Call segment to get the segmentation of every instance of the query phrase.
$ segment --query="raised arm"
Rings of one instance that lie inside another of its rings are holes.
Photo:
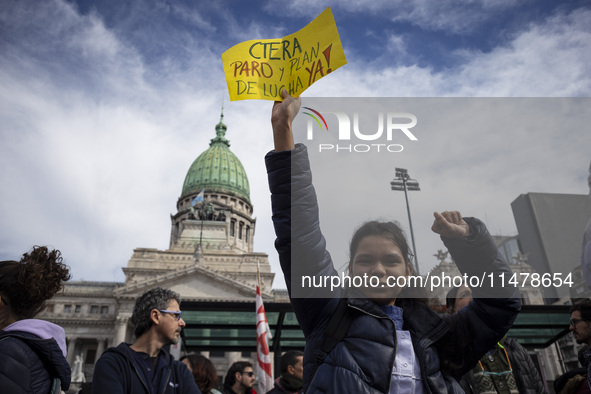
[[[272,125],[275,150],[277,152],[289,150],[293,150],[295,148],[292,130],[292,123],[299,110],[301,103],[301,98],[292,98],[284,88],[281,93],[284,100],[282,101],[276,101],[273,106],[271,121]]]
[[[446,341],[447,349],[444,356],[448,361],[453,359],[454,373],[461,375],[474,366],[480,358],[498,341],[503,337],[512,325],[520,309],[520,301],[518,289],[501,281],[500,276],[510,277],[511,269],[496,246],[484,223],[475,218],[463,217],[458,211],[434,213],[435,218],[432,230],[440,235],[461,273],[466,275],[474,297],[471,303],[452,315],[445,316],[452,330]]]
[[[322,321],[333,308],[325,308],[326,304],[337,303],[336,297],[340,296],[340,288],[331,293],[331,288],[307,286],[303,283],[306,278],[336,275],[330,255],[326,250],[326,243],[320,229],[318,208],[316,195],[312,182],[312,176],[309,164],[306,147],[302,144],[294,144],[292,129],[292,122],[300,107],[300,99],[292,97],[283,90],[284,102],[274,102],[271,118],[274,138],[275,150],[268,153],[265,157],[272,203],[273,220],[276,236],[275,245],[291,299],[291,304],[304,333],[307,337]]]

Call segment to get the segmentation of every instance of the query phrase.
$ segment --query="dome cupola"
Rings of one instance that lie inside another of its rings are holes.
[[[248,179],[245,171],[239,159],[229,149],[230,143],[225,137],[227,128],[223,121],[223,111],[219,122],[215,127],[216,135],[210,142],[210,147],[198,156],[189,169],[185,178],[180,198],[197,193],[204,189],[208,192],[217,192],[235,196],[244,200],[250,204],[250,192]]]

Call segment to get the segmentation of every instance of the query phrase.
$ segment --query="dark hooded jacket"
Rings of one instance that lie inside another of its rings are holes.
[[[147,382],[141,366],[136,363],[132,349],[126,343],[122,343],[118,346],[107,349],[96,363],[93,376],[92,389],[92,394],[122,394],[127,393],[140,394],[144,393],[151,394],[156,394],[152,392],[151,385]],[[176,360],[164,350],[160,349],[161,355],[166,361],[166,367],[161,370],[161,379],[157,394],[197,394],[201,394],[188,368],[181,362]]]
[[[541,377],[533,361],[525,348],[518,343],[516,339],[512,338],[507,338],[505,341],[505,347],[507,348],[508,354],[517,376],[516,380],[520,393],[534,394],[546,393]]]
[[[315,359],[320,349],[326,326],[343,294],[337,289],[329,295],[327,288],[307,288],[304,293],[294,296],[292,284],[302,280],[303,275],[323,277],[337,275],[319,227],[318,208],[305,146],[298,144],[293,151],[270,152],[266,157],[273,212],[273,221],[277,237],[275,244],[290,295],[292,306],[306,339],[304,358],[304,393],[388,393],[397,347],[395,324],[376,303],[364,298],[349,298],[347,302],[353,319],[346,335],[324,359],[315,371]],[[403,309],[403,330],[410,330],[413,347],[419,361],[423,386],[426,393],[463,393],[457,380],[475,364],[510,328],[521,306],[517,289],[485,286],[473,290],[475,300],[456,314],[442,318],[421,302],[401,297],[396,304]],[[510,275],[510,268],[498,251],[484,224],[475,218],[464,218],[471,227],[471,237],[460,239],[442,239],[460,270],[470,276],[481,278],[483,273],[490,274],[496,279],[500,274]]]
[[[64,329],[52,323],[35,319],[28,319],[19,321],[0,331],[0,391],[13,394],[29,393],[36,394],[50,392],[54,378],[59,378],[62,390],[66,390],[70,387],[71,373],[70,367],[66,360],[65,339]]]
[[[302,388],[302,380],[286,372],[279,378],[275,379],[274,383],[274,387],[269,391],[265,394],[299,394],[303,393]],[[290,384],[294,386],[292,390],[288,389],[290,386]]]
[[[223,394],[236,394],[232,388],[231,386],[224,384],[223,390]],[[247,389],[244,394],[256,394],[254,390],[252,389]]]

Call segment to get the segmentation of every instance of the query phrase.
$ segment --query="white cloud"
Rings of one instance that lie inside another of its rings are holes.
[[[400,35],[394,35],[392,34],[387,37],[386,51],[398,57],[405,57],[407,54],[407,48],[405,43],[404,36]]]
[[[484,0],[471,0],[452,2],[444,2],[437,0],[408,1],[402,0],[357,0],[339,1],[337,6],[331,1],[298,0],[287,3],[276,1],[271,1],[264,7],[267,12],[283,15],[288,14],[313,18],[329,6],[356,16],[362,21],[364,15],[379,16],[393,22],[404,22],[412,24],[426,30],[441,31],[447,34],[465,34],[481,24],[494,18],[501,12],[510,10],[519,6],[517,2],[509,0],[496,1]]]
[[[417,65],[373,67],[365,59],[349,58],[349,64],[338,70],[329,79],[320,81],[311,87],[307,93],[311,96],[357,97],[368,96],[403,97],[451,96],[480,97],[556,97],[587,96],[591,94],[591,18],[591,10],[580,10],[566,14],[557,14],[539,23],[532,23],[502,46],[485,53],[475,50],[459,50],[453,55],[460,59],[456,65],[437,72],[431,66],[421,67]],[[403,42],[398,36],[394,41],[403,46]]]
[[[591,90],[591,10],[579,10],[570,14],[554,16],[541,24],[532,24],[504,47],[497,48],[487,54],[480,54],[471,51],[464,53],[465,63],[459,71],[457,78],[452,78],[452,82],[458,87],[456,94],[470,96],[474,95],[485,96],[588,96]]]
[[[220,68],[220,54],[201,50],[194,54],[189,67],[179,67],[171,57],[151,69],[135,47],[124,41],[95,14],[81,15],[63,3],[55,2],[49,6],[52,12],[42,8],[31,14],[16,6],[3,19],[10,19],[16,39],[10,43],[10,56],[2,56],[0,104],[2,144],[0,148],[0,180],[2,184],[0,214],[7,224],[0,233],[0,247],[3,258],[15,258],[35,244],[48,244],[61,249],[76,279],[123,281],[122,270],[135,247],[167,248],[170,234],[170,214],[175,212],[185,174],[193,160],[209,146],[220,113],[225,84]],[[232,148],[247,169],[251,185],[251,196],[258,221],[255,250],[273,254],[272,233],[263,155],[271,146],[270,135],[260,138],[268,130],[269,116],[260,107],[270,108],[270,103],[236,103],[231,105],[226,102],[226,123]],[[46,32],[33,34],[23,42],[22,35],[31,28],[30,23],[49,26]],[[280,271],[276,258],[272,255],[275,273]],[[193,42],[194,47],[207,48],[209,44]],[[276,284],[284,283],[282,278],[277,278]],[[55,51],[61,56],[50,56]]]

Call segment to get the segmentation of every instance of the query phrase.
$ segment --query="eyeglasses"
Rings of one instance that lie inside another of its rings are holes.
[[[248,372],[243,372],[243,374],[245,374],[249,376],[249,377],[253,377],[254,376],[254,372],[252,371]]]
[[[182,318],[181,317],[182,312],[180,311],[159,310],[158,310],[160,312],[166,314],[172,314],[176,321],[178,321]]]
[[[570,326],[572,326],[574,328],[578,322],[583,321],[585,320],[583,319],[578,319],[574,318],[576,319],[571,319],[570,322]]]

